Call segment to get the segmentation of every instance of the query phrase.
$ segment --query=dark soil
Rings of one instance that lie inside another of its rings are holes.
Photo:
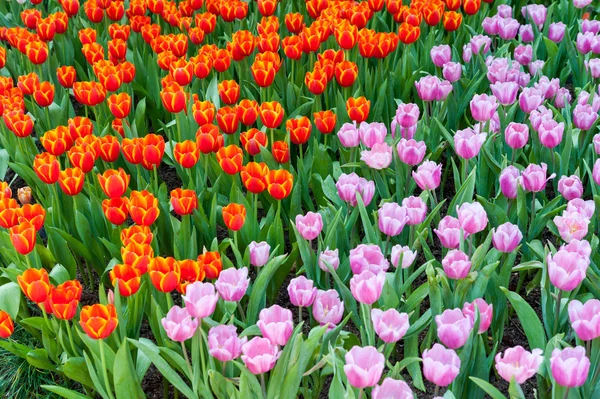
[[[158,170],[159,179],[166,184],[169,193],[174,189],[182,187],[182,181],[178,175],[176,169],[163,163],[162,162]]]

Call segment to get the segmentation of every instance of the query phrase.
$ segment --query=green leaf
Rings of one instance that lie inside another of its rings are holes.
[[[493,399],[506,399],[506,398],[499,390],[489,383],[488,382],[478,378],[474,377],[470,377],[470,380],[474,382],[476,384],[482,389]]]
[[[475,186],[476,178],[476,168],[475,166],[465,181],[456,193],[449,206],[448,210],[448,214],[456,217],[456,207],[461,204],[472,201]]]
[[[50,277],[56,285],[61,284],[68,280],[70,280],[70,276],[69,273],[64,266],[60,265],[61,264],[56,264],[52,269],[49,274],[49,278]]]
[[[544,329],[538,316],[529,304],[518,294],[509,290],[504,287],[500,287],[508,299],[515,310],[521,323],[528,340],[531,349],[540,348],[545,348],[546,344],[546,338]]]
[[[246,399],[264,399],[261,386],[256,376],[251,373],[245,366],[237,362],[233,363],[240,369],[241,373],[239,384],[239,390],[246,396],[247,394],[248,398]]]
[[[63,373],[70,379],[80,383],[88,387],[93,388],[94,386],[89,374],[86,363],[84,358],[80,357],[70,357],[61,368]]]
[[[116,399],[144,398],[145,396],[141,389],[141,385],[137,379],[136,372],[131,356],[128,343],[124,341],[117,352],[115,358],[115,362],[113,368],[113,380],[115,388]]]
[[[360,215],[363,222],[363,227],[365,231],[365,235],[368,242],[373,244],[378,243],[378,235],[375,230],[371,221],[368,216],[364,203],[361,196],[357,194],[357,206],[360,212]]]
[[[81,394],[79,393],[63,387],[46,385],[41,385],[42,388],[58,395],[59,395],[64,398],[69,399],[89,399],[89,397]]]
[[[237,399],[239,396],[239,391],[235,387],[233,383],[226,379],[218,372],[214,370],[209,370],[209,376],[210,384],[214,393],[218,399]]]
[[[33,366],[40,369],[55,370],[55,366],[49,360],[47,351],[41,348],[39,349],[35,349],[28,352],[27,357],[27,361]]]
[[[261,303],[265,300],[267,288],[273,276],[279,267],[286,259],[286,255],[281,255],[274,258],[265,266],[261,269],[257,277],[253,286],[248,305],[247,320],[249,325],[251,324],[255,324],[258,317],[258,313],[262,307]]]
[[[16,319],[19,309],[21,302],[21,292],[20,288],[17,283],[11,282],[0,285],[0,310],[6,311],[14,321]]]

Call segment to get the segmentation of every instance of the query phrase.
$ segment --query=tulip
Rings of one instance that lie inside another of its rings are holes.
[[[376,386],[372,391],[372,399],[414,399],[414,394],[408,385],[404,381],[398,380],[393,379],[388,377],[389,378],[385,378],[381,384]]]
[[[36,230],[34,225],[27,220],[19,221],[19,224],[9,228],[9,234],[11,242],[17,252],[23,255],[27,255],[35,248],[36,240]]]
[[[574,107],[573,113],[573,122],[576,127],[582,130],[589,130],[594,124],[598,118],[598,114],[592,107],[592,105],[588,104],[583,105],[579,104]]]
[[[291,303],[295,306],[302,307],[308,307],[312,305],[316,297],[317,293],[317,288],[313,286],[313,280],[308,280],[305,276],[300,276],[291,280],[287,288]]]
[[[258,267],[262,267],[268,262],[269,258],[269,254],[271,247],[267,242],[263,242],[257,243],[256,241],[252,241],[249,245],[250,263],[253,266]]]
[[[596,338],[600,337],[600,301],[594,299],[590,299],[583,304],[579,300],[574,300],[569,303],[568,310],[570,322],[573,329],[579,338],[584,341],[590,341]]]
[[[477,156],[487,136],[487,133],[480,133],[470,128],[466,128],[468,129],[458,130],[454,137],[454,142],[455,150],[460,157],[464,159],[470,159]]]
[[[553,220],[563,240],[568,243],[574,239],[581,240],[587,235],[590,221],[587,217],[577,212],[564,211],[562,216],[556,216]]]
[[[374,182],[370,181],[358,176],[354,171],[352,174],[341,174],[335,187],[338,189],[338,194],[343,201],[348,202],[350,206],[357,206],[357,196],[359,193],[365,206],[369,205],[373,197],[375,189]]]
[[[210,316],[214,312],[219,296],[219,294],[215,292],[215,288],[212,284],[200,282],[198,281],[187,286],[186,295],[182,295],[182,299],[185,304],[185,306],[191,316],[201,319]]]
[[[141,282],[141,274],[139,269],[129,264],[116,264],[109,273],[111,283],[116,287],[118,281],[119,291],[120,295],[124,297],[130,296],[138,292]]]
[[[442,314],[435,317],[437,328],[438,337],[442,343],[451,349],[456,349],[462,347],[466,342],[471,332],[473,325],[473,320],[469,317],[465,316],[460,309],[447,309]]]
[[[250,280],[248,277],[248,267],[244,267],[240,269],[230,268],[225,270],[220,273],[216,282],[215,283],[215,287],[223,300],[230,302],[238,302],[246,293]]]
[[[513,252],[521,242],[523,235],[517,226],[509,222],[507,222],[497,227],[497,229],[493,229],[493,233],[492,240],[494,246],[499,252],[508,253]]]
[[[257,324],[263,336],[269,340],[274,345],[285,346],[292,334],[293,328],[292,312],[288,309],[283,308],[277,305],[272,306],[261,310]]]
[[[321,133],[326,134],[330,134],[334,129],[336,124],[337,118],[336,114],[335,114],[330,110],[325,110],[327,111],[322,111],[314,113],[314,122],[316,127]]]
[[[551,283],[560,290],[565,291],[572,291],[581,283],[586,276],[586,271],[590,261],[583,256],[574,254],[565,249],[561,249],[553,255],[549,253],[547,257],[548,271]]]
[[[96,340],[107,338],[114,330],[118,324],[118,320],[115,307],[111,304],[108,305],[96,304],[89,306],[84,306],[81,311],[80,316],[80,325],[86,334],[91,338]]]
[[[463,314],[470,319],[473,324],[475,320],[476,308],[479,313],[479,321],[480,321],[478,333],[479,334],[486,332],[489,328],[493,319],[493,304],[488,304],[481,298],[477,298],[471,303],[465,303],[462,310]]]
[[[271,196],[277,200],[281,200],[287,197],[291,192],[293,184],[293,175],[284,169],[277,170],[270,170],[265,179],[268,187],[268,191]]]
[[[406,224],[410,221],[410,218],[405,207],[401,206],[396,203],[385,203],[378,211],[378,225],[381,232],[388,236],[395,236],[401,233],[404,226]]]
[[[14,331],[14,324],[10,316],[6,311],[0,310],[0,338],[6,339],[10,337]]]
[[[128,209],[133,221],[137,224],[146,226],[150,226],[158,217],[160,213],[158,206],[158,199],[145,190],[143,191],[132,191],[129,198]]]
[[[517,346],[506,349],[504,353],[497,353],[495,357],[495,367],[499,375],[508,382],[512,382],[513,377],[518,384],[522,384],[528,379],[534,376],[537,372],[544,359],[543,354],[543,350],[538,348],[534,349],[530,352],[520,346]]]
[[[318,237],[322,230],[323,226],[322,216],[318,213],[312,212],[308,212],[305,216],[297,215],[295,220],[296,224],[296,228],[302,237],[307,240],[310,241]]]
[[[412,103],[408,103],[404,104],[400,104],[396,111],[395,119],[399,125],[405,128],[411,127],[417,124],[420,115],[420,111],[417,105]]]
[[[176,288],[180,281],[180,270],[178,262],[174,258],[170,257],[165,258],[163,257],[156,257],[151,259],[148,269],[148,273],[152,283],[156,289],[164,293],[168,293]]]
[[[524,88],[519,96],[519,104],[524,113],[528,113],[528,114],[535,110],[543,103],[544,99],[543,93],[539,90],[534,88]]]
[[[346,123],[342,125],[342,126],[338,132],[337,135],[342,145],[347,148],[355,147],[359,146],[360,142],[360,134],[357,128],[356,129],[356,124]]]
[[[566,211],[569,212],[576,212],[578,213],[591,220],[595,212],[595,204],[593,200],[584,201],[583,199],[579,198],[569,200]]]
[[[450,82],[453,83],[461,79],[462,71],[462,66],[460,63],[452,62],[448,62],[443,65],[442,74],[445,79]]]
[[[561,176],[561,177],[558,183],[558,190],[564,198],[568,201],[573,199],[580,198],[583,194],[583,186],[581,181],[577,175],[573,175],[571,176]]]
[[[435,46],[431,48],[430,55],[431,59],[435,66],[442,68],[447,62],[451,61],[451,57],[452,55],[450,46],[446,45],[438,45],[440,46]]]
[[[392,247],[391,256],[391,261],[393,266],[397,268],[399,266],[403,269],[410,267],[416,258],[417,254],[417,251],[411,251],[409,246],[396,245]],[[402,261],[400,265],[400,258],[402,255]]]
[[[399,159],[406,164],[413,166],[417,165],[422,162],[426,152],[426,147],[425,142],[421,141],[418,142],[412,139],[408,140],[402,138],[398,143],[396,148],[398,153]]]
[[[562,140],[563,135],[565,126],[563,122],[559,123],[553,120],[549,120],[541,123],[538,129],[539,138],[542,145],[546,147],[551,149],[559,145]]]
[[[519,170],[515,167],[511,165],[504,169],[502,171],[499,178],[500,188],[503,194],[507,198],[512,199],[516,198],[517,194],[518,187],[520,179],[520,174]]]
[[[459,207],[457,207],[457,213],[461,228],[466,232],[470,234],[475,234],[485,229],[488,223],[487,215],[483,207],[477,202],[472,203],[464,203]]]
[[[452,90],[452,85],[447,80],[441,81],[438,77],[429,75],[422,78],[419,81],[415,82],[415,85],[419,96],[422,100],[427,102],[432,101],[441,101],[445,100],[447,96]]]
[[[246,208],[241,204],[230,203],[232,204],[222,207],[222,214],[224,222],[228,229],[232,230],[235,232],[241,229],[245,223],[246,215]]]
[[[270,340],[265,338],[256,337],[242,345],[242,360],[250,372],[257,375],[270,371],[274,366],[281,353],[276,345],[272,344]]]
[[[546,178],[547,166],[545,163],[541,163],[541,165],[531,164],[522,172],[521,183],[522,187],[527,191],[535,192],[544,191],[547,181],[555,177],[553,173],[550,177]]]
[[[529,119],[531,123],[532,128],[536,131],[538,131],[542,122],[549,121],[553,119],[553,115],[552,111],[544,106],[540,106],[539,108],[531,112]]]
[[[475,95],[470,103],[470,108],[474,119],[480,122],[486,122],[490,120],[496,111],[498,106],[496,98],[493,96],[489,96],[486,94],[479,95]]]
[[[193,337],[196,332],[199,323],[198,319],[193,319],[186,308],[182,308],[178,306],[173,306],[169,311],[165,317],[161,319],[162,326],[165,330],[167,335],[171,340],[184,343],[187,340]]]
[[[329,272],[329,268],[326,266],[330,265],[333,270],[337,270],[340,262],[338,249],[330,250],[328,246],[319,256],[319,261],[318,259],[319,266],[324,272]]]
[[[376,332],[380,339],[387,343],[398,342],[405,334],[410,326],[408,314],[404,313],[400,313],[394,309],[388,309],[386,312],[379,309],[371,309],[371,318],[373,322],[375,332]]]
[[[124,195],[128,187],[130,181],[130,177],[121,167],[117,170],[111,169],[107,170],[102,174],[98,174],[98,181],[104,193],[110,198],[118,198]]]
[[[441,171],[442,165],[436,163],[432,161],[424,161],[417,169],[417,171],[413,171],[412,175],[415,180],[416,184],[423,190],[434,190],[440,185],[441,177]]]
[[[209,354],[221,362],[225,362],[233,360],[239,357],[242,352],[242,346],[248,342],[247,337],[239,338],[234,325],[218,325],[209,329],[208,338],[208,342]]]
[[[27,298],[33,302],[40,304],[40,303],[44,303],[49,296],[51,291],[51,285],[49,281],[49,277],[47,271],[44,269],[38,269],[30,268],[23,272],[21,275],[17,276],[17,281],[21,289]]]
[[[427,205],[420,197],[410,196],[411,197],[404,198],[402,202],[402,207],[405,208],[407,214],[409,218],[407,224],[412,226],[420,224],[426,219],[427,211]]]
[[[568,347],[563,349],[555,348],[552,352],[550,364],[552,375],[557,384],[569,388],[574,388],[582,386],[586,381],[588,376],[590,365],[590,361],[585,354],[585,348],[581,346],[573,348]]]
[[[342,319],[344,311],[344,303],[340,300],[338,292],[333,289],[326,291],[318,290],[315,300],[313,303],[313,308],[312,312],[315,319],[321,326],[327,325],[330,329],[336,326]]]
[[[361,122],[359,130],[360,138],[362,142],[365,146],[369,148],[373,148],[377,144],[382,144],[385,142],[385,138],[387,134],[387,129],[385,125],[386,124],[374,122],[373,123]]]
[[[460,370],[461,363],[460,359],[454,350],[445,348],[439,344],[434,344],[432,348],[424,351],[422,356],[423,362],[423,373],[426,379],[435,384],[444,387],[450,384],[456,377]]]
[[[386,276],[382,271],[376,274],[368,270],[364,270],[359,274],[355,274],[350,281],[350,287],[352,294],[357,301],[364,304],[371,305],[377,301],[381,295]]]
[[[527,125],[513,122],[508,124],[505,130],[505,138],[506,142],[511,148],[516,149],[522,148],[526,145],[528,141],[529,129]]]
[[[221,257],[219,252],[213,251],[215,252],[206,252],[199,255],[197,259],[200,266],[204,271],[206,273],[206,277],[212,279],[218,278],[222,270],[222,264]]]
[[[361,96],[362,97],[355,98],[351,97],[347,99],[346,104],[346,108],[349,118],[356,123],[360,123],[366,121],[368,117],[370,109],[371,103],[369,99],[368,101],[365,97]]]
[[[383,354],[379,353],[375,347],[369,346],[362,348],[358,346],[354,346],[351,350],[346,353],[344,371],[348,379],[349,384],[357,388],[362,389],[375,386],[380,379],[385,367],[385,359]]]

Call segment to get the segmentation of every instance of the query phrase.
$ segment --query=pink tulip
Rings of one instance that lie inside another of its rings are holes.
[[[359,132],[360,138],[362,142],[366,147],[371,148],[376,144],[383,144],[387,135],[387,129],[385,124],[377,122],[370,123],[362,122],[359,128]]]
[[[404,198],[402,202],[402,206],[406,211],[409,218],[407,225],[417,225],[422,223],[426,219],[427,213],[427,205],[420,197],[410,196],[411,197]]]
[[[480,122],[486,122],[490,120],[495,112],[498,106],[497,100],[494,96],[490,96],[486,94],[480,94],[474,96],[470,103],[470,107],[472,115],[474,119]]]
[[[401,206],[396,203],[390,202],[392,203],[385,203],[378,211],[378,226],[380,231],[384,234],[390,236],[395,236],[401,233],[404,227],[410,220],[407,210],[404,206]]]
[[[372,394],[372,399],[413,399],[414,395],[412,391],[408,385],[403,381],[390,378],[385,378],[382,384],[378,385],[373,389]]]
[[[513,252],[517,247],[520,243],[523,238],[523,235],[519,229],[519,227],[509,222],[506,222],[495,229],[492,237],[492,241],[495,249],[500,252],[507,253]]]
[[[573,122],[576,127],[582,130],[589,130],[594,124],[598,117],[598,113],[594,111],[590,104],[583,105],[579,104],[575,106],[573,113]]]
[[[397,122],[395,118],[391,120],[391,126],[392,138],[394,138],[398,128],[400,129],[400,137],[404,138],[408,140],[413,139],[416,133],[417,125],[414,125],[410,127],[405,128],[401,127],[399,127]]]
[[[396,148],[398,153],[399,158],[403,163],[414,166],[422,162],[423,159],[427,150],[425,142],[421,141],[416,141],[413,139],[407,140],[402,137],[398,143]]]
[[[535,110],[543,103],[544,99],[543,93],[539,90],[534,88],[528,88],[524,88],[519,96],[519,104],[523,112],[530,113]]]
[[[471,61],[473,52],[470,44],[464,44],[463,47],[462,60],[463,58],[464,63],[468,63]]]
[[[573,348],[568,347],[561,350],[557,348],[552,351],[552,355],[550,360],[550,364],[552,375],[558,385],[571,388],[581,387],[586,381],[588,376],[590,366],[590,362],[586,355],[585,347],[580,346]]]
[[[408,314],[399,312],[394,308],[383,311],[375,308],[371,310],[371,317],[375,331],[379,338],[386,343],[398,342],[406,333],[410,326]]]
[[[360,135],[355,123],[344,123],[341,127],[337,134],[341,144],[343,147],[350,148],[359,146],[360,142]]]
[[[600,301],[596,299],[590,299],[584,304],[577,300],[573,300],[569,303],[568,310],[570,322],[573,329],[579,338],[584,341],[590,341],[600,337]]]
[[[554,103],[556,107],[560,109],[565,108],[568,103],[569,105],[572,99],[571,95],[568,89],[566,88],[562,88],[562,87],[558,89],[555,99]]]
[[[449,45],[438,45],[440,46],[435,46],[431,48],[430,54],[432,62],[438,67],[444,67],[442,66],[451,60],[452,54],[451,49]]]
[[[514,122],[510,122],[505,130],[505,138],[506,142],[511,148],[516,149],[523,148],[527,144],[528,140],[529,133],[529,129],[527,125]]]
[[[592,0],[573,0],[573,5],[577,8],[584,8],[591,4]]]
[[[178,306],[173,306],[161,321],[162,325],[165,330],[167,335],[172,341],[183,342],[193,337],[198,327],[198,319],[193,319],[192,317],[186,308],[182,308]]]
[[[549,277],[552,284],[559,289],[565,291],[572,291],[581,283],[586,276],[586,271],[590,261],[582,257],[563,249],[556,252],[554,255],[548,254],[547,260]]]
[[[555,216],[553,220],[563,240],[568,243],[574,239],[581,240],[587,235],[590,221],[587,217],[577,212],[572,212],[564,211],[561,216]]]
[[[375,186],[373,182],[360,177],[355,173],[340,175],[336,187],[338,191],[338,194],[343,201],[348,202],[350,206],[357,206],[357,196],[359,193],[365,206],[368,206],[372,199],[375,191]]]
[[[516,19],[512,18],[503,18],[498,20],[498,33],[501,38],[505,40],[511,40],[515,38],[519,32],[520,24]]]
[[[497,6],[497,15],[502,18],[505,18],[512,17],[512,7],[508,5],[502,4]]]
[[[526,45],[520,44],[515,48],[514,53],[514,57],[517,62],[522,65],[528,65],[531,63],[533,55],[533,50],[531,45]]]
[[[385,142],[383,143],[374,144],[370,150],[361,151],[361,160],[365,162],[370,168],[379,170],[384,169],[390,166],[393,156],[392,154],[393,148]]]
[[[479,335],[487,331],[489,328],[493,319],[493,304],[487,304],[484,299],[480,298],[476,298],[472,303],[465,302],[462,311],[464,315],[470,319],[473,324],[475,320],[477,310],[479,313],[479,318],[480,322],[478,332]]]
[[[419,119],[420,111],[417,105],[412,103],[404,103],[399,105],[396,111],[395,119],[398,125],[404,128],[408,128],[416,125]]]
[[[539,192],[545,190],[546,185],[547,181],[554,178],[556,174],[553,174],[546,178],[547,169],[547,165],[545,163],[541,163],[541,165],[529,164],[525,170],[522,173],[520,182],[524,190],[532,192]]]
[[[315,319],[321,326],[327,325],[330,329],[336,326],[342,319],[344,311],[344,303],[340,300],[338,292],[332,288],[331,290],[325,291],[318,290],[317,295],[313,304],[312,312]]]
[[[257,267],[261,267],[265,265],[268,261],[270,254],[270,246],[267,242],[263,242],[257,243],[256,241],[252,241],[248,246],[250,255],[250,265]]]
[[[502,170],[499,179],[500,188],[502,193],[505,197],[509,199],[513,199],[517,197],[518,187],[521,176],[520,175],[520,171],[515,167],[511,165]]]
[[[497,35],[498,33],[498,26],[500,18],[496,15],[495,15],[491,17],[486,17],[482,22],[482,28],[484,29],[485,33],[491,36]]]
[[[416,258],[418,252],[414,251],[411,251],[409,246],[402,246],[399,244],[392,247],[391,256],[392,265],[397,268],[399,266],[403,269],[410,267]],[[400,263],[400,258],[402,255],[402,261],[401,266]]]
[[[563,136],[565,126],[563,122],[558,123],[553,120],[549,120],[541,123],[538,129],[538,133],[541,144],[546,147],[551,149],[555,147],[561,143]]]
[[[350,266],[353,274],[359,274],[366,270],[369,270],[374,273],[377,274],[382,271],[387,271],[389,267],[389,263],[381,251],[379,246],[372,244],[360,244],[349,252]]]
[[[283,308],[278,305],[274,305],[270,307],[262,309],[260,313],[258,322],[256,323],[264,337],[270,340],[273,345],[285,346],[292,334],[294,326],[293,325],[293,317],[292,312],[288,309]]]
[[[462,71],[462,64],[455,62],[448,62],[443,66],[442,73],[443,77],[450,82],[453,83],[461,79]]]
[[[485,229],[488,223],[487,215],[483,207],[477,202],[472,203],[464,203],[459,207],[457,209],[458,218],[461,226],[464,231],[470,234],[475,234]]]
[[[590,60],[586,62],[585,66],[588,71],[593,79],[597,79],[600,78],[600,59],[596,58],[594,59],[590,59]]]
[[[457,131],[454,136],[454,144],[456,153],[463,159],[470,159],[477,156],[487,136],[487,133],[478,133],[470,127],[462,130]]]
[[[506,58],[493,58],[489,57],[487,77],[491,84],[500,83],[512,82],[519,83],[520,67],[518,62],[513,62],[509,64],[509,60]]]
[[[440,221],[437,229],[434,229],[434,231],[438,237],[442,246],[449,249],[455,249],[459,247],[461,238],[461,228],[460,223],[458,219],[448,215],[443,218]],[[463,238],[466,238],[466,235],[463,231]]]
[[[437,385],[444,387],[452,383],[460,371],[461,363],[460,359],[454,350],[444,348],[442,345],[435,343],[432,348],[424,351],[422,355],[423,363],[423,374],[427,380]]]
[[[208,338],[208,342],[209,354],[221,362],[225,362],[233,360],[237,358],[241,355],[243,345],[248,341],[247,337],[239,338],[234,325],[218,325],[209,329]]]
[[[519,88],[518,83],[510,81],[508,82],[497,82],[490,85],[493,94],[500,104],[507,106],[513,104],[516,100]]]
[[[529,43],[533,42],[534,38],[533,27],[529,24],[520,25],[519,34],[521,41],[525,43]]]
[[[600,133],[593,136],[593,142],[594,150],[598,156],[599,154],[600,156]]]
[[[348,379],[349,384],[356,388],[362,389],[368,387],[372,387],[376,385],[381,378],[385,365],[385,359],[383,354],[379,353],[375,347],[369,346],[362,348],[358,346],[354,346],[345,354],[345,360],[344,371]]]
[[[557,77],[551,80],[546,76],[542,76],[534,85],[535,88],[539,90],[543,93],[545,99],[550,99],[554,97],[560,87],[560,81]]]
[[[588,54],[591,50],[592,44],[595,38],[595,34],[591,32],[588,32],[584,33],[578,33],[576,41],[576,47],[579,52],[583,54]]]
[[[381,295],[386,277],[386,273],[382,272],[376,274],[368,270],[365,270],[359,274],[355,274],[350,281],[350,289],[353,296],[359,303],[363,303],[369,305],[371,305],[377,301]]]
[[[593,200],[588,200],[586,201],[580,198],[575,198],[568,201],[566,212],[577,212],[589,219],[593,218],[595,211],[595,204]]]
[[[329,268],[327,267],[327,263],[333,270],[337,270],[340,262],[338,249],[331,250],[327,246],[326,250],[321,253],[319,257],[319,266],[324,272],[329,272]]]
[[[452,87],[451,83],[445,80],[441,81],[438,77],[429,75],[428,76],[422,77],[419,81],[415,82],[418,94],[422,101],[441,101],[445,100],[448,94],[452,91]]]
[[[589,242],[585,240],[578,240],[574,239],[567,244],[560,247],[561,250],[565,250],[570,253],[574,255],[582,256],[589,264],[589,259],[591,255],[591,246]]]
[[[596,20],[591,20],[583,19],[581,22],[581,31],[582,33],[591,32],[595,34],[596,36],[600,31],[600,21]]]
[[[528,379],[534,376],[537,372],[544,359],[542,349],[537,348],[530,352],[526,350],[521,346],[516,346],[511,348],[506,349],[504,353],[497,353],[495,357],[495,367],[498,373],[505,381],[510,382],[514,377],[517,384],[522,384]]]
[[[586,105],[590,103],[590,100],[591,94],[587,92],[583,89],[579,94],[577,98],[577,104],[582,105]],[[600,111],[600,95],[594,92],[591,100],[592,110],[596,112]]]
[[[532,22],[538,26],[540,30],[541,30],[546,20],[547,14],[547,8],[543,5],[531,4],[526,6],[522,7],[521,11],[525,19]]]
[[[310,280],[303,276],[299,276],[291,280],[287,288],[291,303],[295,306],[302,307],[308,307],[312,305],[316,297],[317,289],[314,285],[314,281]]]
[[[490,49],[491,45],[491,38],[487,36],[483,35],[477,35],[472,37],[470,41],[471,49],[473,54],[483,54],[487,53]]]
[[[239,269],[233,267],[224,270],[220,273],[215,285],[216,288],[223,300],[230,302],[238,302],[246,293],[250,280],[248,277],[248,268],[244,267]]]
[[[594,182],[598,185],[600,185],[600,158],[595,161],[592,173],[592,175]]]
[[[544,122],[553,120],[553,115],[552,111],[544,106],[540,106],[535,110],[530,113],[529,119],[533,129],[538,132],[540,125]]]
[[[440,185],[441,175],[441,171],[442,165],[436,163],[432,161],[425,161],[416,169],[418,170],[412,172],[412,175],[417,185],[423,190],[434,190]]]
[[[255,337],[242,346],[242,360],[250,372],[256,375],[270,371],[275,365],[281,353],[276,345],[272,344],[269,339],[259,337]]]
[[[467,254],[457,249],[452,249],[454,250],[449,251],[442,261],[442,264],[444,271],[448,277],[448,278],[457,280],[461,279],[466,278],[470,271],[471,267],[471,263]]]
[[[295,220],[296,224],[296,228],[302,237],[307,240],[310,241],[317,238],[321,232],[323,227],[323,223],[321,214],[313,212],[308,212],[305,216],[297,215]]]
[[[470,334],[473,327],[473,321],[462,313],[461,309],[455,308],[457,309],[447,309],[442,314],[435,317],[438,337],[444,345],[451,349],[456,349],[462,347],[466,342]]]
[[[548,34],[548,38],[552,41],[556,43],[558,43],[562,41],[564,37],[566,29],[566,25],[561,22],[558,22],[550,24]]]
[[[583,186],[581,181],[578,176],[574,175],[569,176],[561,176],[561,177],[558,183],[558,190],[564,198],[568,201],[576,198],[580,198],[583,194]]]
[[[185,295],[182,295],[182,299],[189,314],[193,317],[201,319],[212,315],[215,309],[219,296],[219,294],[215,292],[215,288],[213,284],[200,282],[198,281],[187,286]]]

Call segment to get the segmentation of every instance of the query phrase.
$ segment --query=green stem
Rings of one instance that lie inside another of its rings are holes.
[[[190,378],[193,378],[193,371],[189,358],[185,344],[185,342],[181,342],[182,351],[187,365],[190,376]]]
[[[42,311],[43,317],[45,321],[47,327],[49,331],[53,331],[53,329],[49,319],[43,303],[41,305],[40,303],[40,308]]]
[[[177,113],[175,114],[177,133],[177,141],[181,143],[182,142],[181,125],[179,119],[179,113]]]
[[[261,376],[261,386],[264,398],[267,398],[267,394],[265,380],[264,373],[262,373]]]
[[[568,386],[563,397],[563,399],[567,399],[569,395],[570,390],[570,386],[569,388]]]
[[[199,322],[198,331],[200,340],[199,345],[200,354],[203,373],[203,377],[205,386],[208,387],[208,371],[206,363],[204,351],[203,346],[203,339],[202,319],[200,319]]]
[[[533,232],[533,226],[535,218],[535,200],[536,192],[532,192],[531,212],[531,216],[529,228],[529,232],[528,234],[530,238],[532,238],[531,235]]]
[[[110,399],[114,399],[114,397],[110,386],[110,382],[108,376],[108,371],[105,357],[104,348],[104,340],[100,339],[99,342],[101,360],[103,376],[106,390],[107,394]]]
[[[241,319],[243,323],[246,323],[246,320],[245,313],[239,301],[238,300],[237,305],[238,310],[240,313]]]
[[[563,291],[559,289],[558,295],[556,301],[555,318],[553,331],[555,335],[558,331],[559,321],[560,315],[561,303]]]
[[[78,356],[79,354],[79,352],[76,346],[75,346],[73,337],[72,333],[68,320],[65,320],[65,324],[67,331],[68,337],[72,351],[74,356]]]

